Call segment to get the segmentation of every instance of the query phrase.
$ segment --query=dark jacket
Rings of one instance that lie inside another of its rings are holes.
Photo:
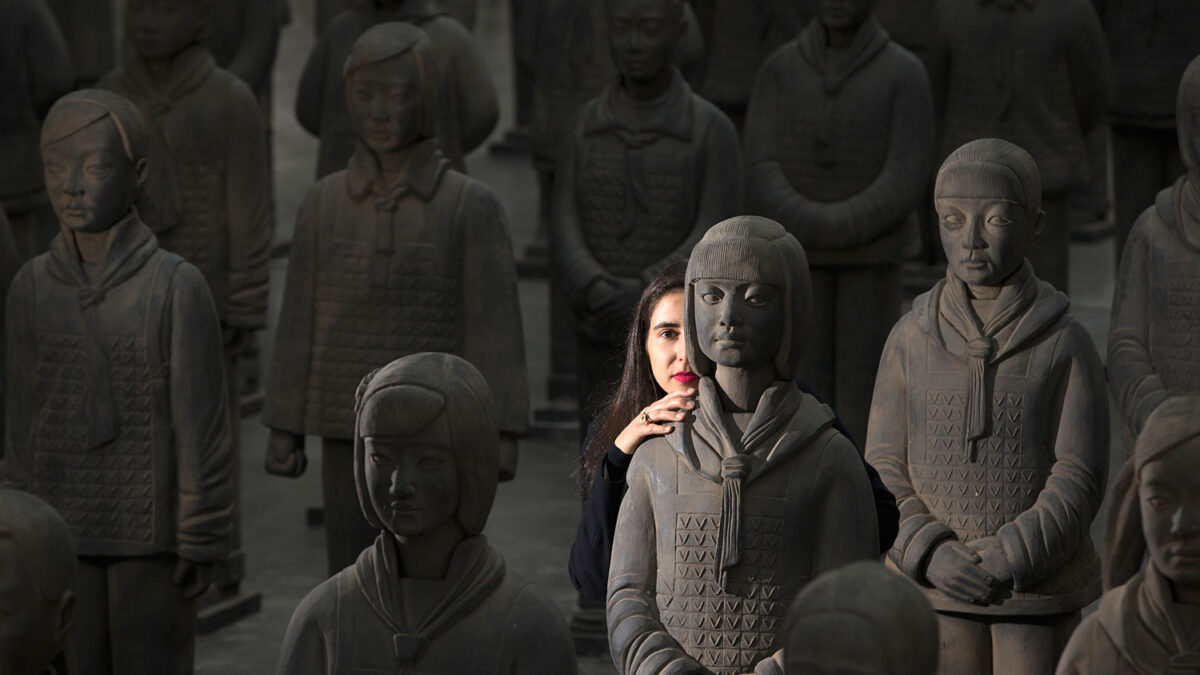
[[[568,569],[572,584],[583,597],[597,601],[603,601],[606,593],[611,552],[619,508],[627,488],[625,476],[634,455],[627,455],[614,445],[610,449],[589,488],[584,502],[583,513],[570,554]],[[878,520],[880,550],[881,554],[890,549],[898,533],[899,513],[895,498],[883,483],[876,469],[864,460],[863,464],[872,488]],[[840,419],[835,417],[833,423],[835,428],[853,442],[852,438]],[[593,422],[582,447],[588,447],[597,428],[597,422]],[[804,381],[796,380],[798,390],[817,397]]]

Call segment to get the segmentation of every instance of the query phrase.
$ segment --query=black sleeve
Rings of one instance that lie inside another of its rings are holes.
[[[582,516],[570,554],[569,563],[569,575],[575,588],[583,597],[602,603],[606,598],[609,567],[614,534],[621,501],[626,490],[625,473],[633,457],[622,452],[614,445],[604,460],[602,468],[593,481],[584,503]]]
[[[899,528],[899,511],[895,497],[883,483],[878,472],[863,458],[863,464],[872,488],[877,515],[881,554],[885,554],[892,546],[898,534]],[[811,395],[819,401],[825,403],[817,393],[804,380],[798,379],[794,382],[800,391]],[[845,436],[858,448],[858,445],[835,412],[834,427]]]

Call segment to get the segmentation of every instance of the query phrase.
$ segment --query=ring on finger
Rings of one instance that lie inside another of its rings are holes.
[[[651,419],[647,411],[643,411],[641,415],[642,421],[647,425],[651,424]]]

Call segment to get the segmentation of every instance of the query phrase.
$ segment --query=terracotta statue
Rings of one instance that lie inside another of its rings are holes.
[[[270,90],[270,80],[282,26],[279,3],[275,0],[209,0],[210,23],[212,27],[207,44],[215,59],[218,66],[236,76],[249,86],[257,96]]]
[[[1118,264],[1126,240],[1140,213],[1153,204],[1158,191],[1185,171],[1176,134],[1175,97],[1178,83],[1187,65],[1200,51],[1195,38],[1200,29],[1200,6],[1189,0],[1091,0],[1097,9],[1106,36],[1113,69],[1114,92],[1109,111],[1114,172],[1113,197],[1116,232],[1115,251]]]
[[[516,470],[516,440],[528,425],[528,384],[515,270],[503,207],[487,187],[452,169],[436,144],[437,49],[428,36],[411,24],[392,22],[372,27],[356,41],[344,68],[351,119],[362,138],[347,168],[322,180],[308,192],[298,214],[262,419],[272,430],[266,462],[268,472],[298,477],[305,470],[304,434],[322,437],[322,474],[330,575],[349,565],[376,534],[358,512],[352,487],[353,391],[363,375],[401,355],[434,349],[458,354],[480,367],[497,396],[502,443],[501,472],[509,479]]]
[[[714,225],[696,246],[687,264],[684,325],[688,361],[700,378],[696,408],[668,434],[644,441],[625,474],[629,489],[620,507],[611,559],[607,601],[609,641],[614,662],[622,675],[658,672],[668,661],[675,672],[709,672],[721,675],[776,672],[782,667],[784,617],[788,600],[813,577],[853,561],[877,557],[879,542],[872,494],[857,449],[833,425],[833,411],[795,388],[811,303],[811,286],[804,249],[779,223],[753,216],[739,216]]]
[[[375,0],[316,0],[314,22],[315,33],[319,37],[337,14],[353,7],[358,4],[373,2]],[[473,30],[477,12],[478,0],[436,0],[438,4],[446,10],[449,15],[461,23],[469,30]]]
[[[1099,596],[1099,564],[1088,531],[1102,499],[1108,462],[1109,425],[1103,368],[1087,331],[1068,314],[1068,298],[1037,277],[1025,257],[1044,227],[1038,168],[1030,154],[1006,141],[982,138],[955,150],[942,166],[936,180],[935,199],[948,266],[947,277],[918,299],[892,331],[879,366],[865,452],[899,502],[901,532],[889,555],[893,565],[923,587],[940,618],[942,674],[1008,675],[1050,673],[1083,607]]]
[[[927,55],[933,36],[935,9],[937,0],[876,0],[874,14],[891,39],[905,48],[924,61]]]
[[[758,0],[750,3],[745,0],[711,0],[710,29],[705,38],[708,51],[703,80],[698,88],[701,96],[715,104],[732,120],[738,129],[742,128],[755,77],[768,57],[781,46],[794,39],[810,18],[812,0]]]
[[[0,92],[0,146],[4,155],[0,165],[0,204],[7,214],[23,260],[45,251],[58,230],[58,222],[46,198],[39,146],[40,121],[58,97],[71,90],[74,79],[70,53],[53,16],[42,0],[13,0],[0,3]]]
[[[938,629],[936,616],[928,601],[914,584],[877,562],[863,560],[823,574],[809,584],[797,595],[788,611],[784,653],[785,675],[837,675],[848,673],[867,675],[935,675],[938,662]]]
[[[735,128],[719,110],[693,93],[672,63],[686,29],[682,0],[612,0],[607,3],[610,48],[621,77],[581,108],[556,171],[557,192],[550,231],[558,283],[570,306],[577,342],[580,410],[587,411],[591,395],[613,378],[613,363],[619,364],[629,319],[647,282],[672,261],[683,260],[711,224],[732,216],[742,209],[742,177],[739,141]]]
[[[1056,2],[973,0],[938,0],[933,44],[928,61],[942,128],[941,157],[972,139],[992,137],[1005,139],[1027,150],[1035,158],[1042,176],[1043,206],[1047,223],[1039,245],[1032,250],[1030,260],[1038,275],[1064,293],[1068,292],[1068,219],[1069,189],[1087,182],[1088,160],[1085,136],[1101,121],[1109,99],[1110,65],[1104,34],[1092,4],[1087,0],[1060,0]]]
[[[482,534],[496,492],[499,460],[495,402],[481,373],[463,358],[443,353],[417,353],[394,361],[364,377],[354,397],[353,471],[360,509],[379,535],[357,560],[309,593],[295,611],[284,640],[278,675],[334,675],[373,672],[462,673],[575,674],[575,650],[561,610],[535,587],[506,570],[504,560]]]
[[[495,126],[500,113],[497,95],[480,43],[435,0],[363,0],[333,19],[308,57],[296,94],[295,114],[302,127],[320,139],[317,173],[318,178],[343,169],[354,153],[357,136],[348,111],[343,66],[355,41],[370,27],[387,21],[401,21],[413,24],[427,32],[432,42],[431,65],[436,65],[441,77],[436,80],[438,109],[433,118],[438,123],[439,147],[457,170],[465,170],[464,156],[485,141]]]
[[[814,287],[812,321],[801,372],[820,397],[836,409],[855,439],[865,438],[871,390],[883,345],[901,310],[901,265],[921,241],[913,211],[925,195],[933,154],[933,115],[928,80],[920,61],[890,40],[870,13],[872,0],[817,0],[815,18],[796,39],[774,52],[760,71],[747,114],[744,136],[747,168],[747,199],[749,211],[778,220],[800,241],[809,256]]]
[[[122,96],[105,90],[81,90],[59,99],[48,115],[41,134],[47,191],[63,228],[47,252],[26,263],[13,281],[7,300],[7,412],[6,467],[11,481],[55,506],[70,526],[78,547],[79,577],[73,639],[81,674],[191,674],[196,598],[207,587],[212,564],[228,556],[233,494],[230,419],[223,372],[221,331],[216,308],[200,270],[164,249],[133,207],[141,186],[152,171],[148,158],[151,132],[138,108]]]
[[[1108,543],[1108,556],[1125,557],[1115,547],[1136,540],[1149,555],[1145,568],[1121,580],[1122,584],[1104,594],[1097,611],[1087,617],[1074,633],[1058,665],[1057,675],[1124,675],[1200,673],[1200,566],[1197,549],[1200,531],[1200,396],[1166,398],[1149,416],[1126,466],[1135,477],[1118,500],[1123,507],[1118,518],[1124,536]]]
[[[12,280],[24,261],[21,256],[4,209],[0,205],[0,297],[6,297]],[[0,338],[0,409],[3,409],[4,381],[4,342]],[[0,477],[5,474],[3,466],[3,442],[0,440]],[[0,414],[0,439],[4,434],[4,416]],[[4,334],[4,319],[0,316],[0,335]]]
[[[1178,88],[1177,114],[1179,135],[1178,142],[1188,173],[1159,193],[1155,203],[1138,217],[1124,251],[1113,303],[1108,350],[1108,384],[1130,432],[1128,442],[1143,430],[1147,416],[1171,394],[1200,394],[1200,318],[1195,309],[1200,299],[1200,57],[1190,63]]]
[[[114,9],[112,0],[46,0],[56,19],[70,53],[74,76],[74,88],[90,87],[103,75],[114,67],[117,50],[114,29]]]
[[[8,675],[72,675],[68,635],[76,602],[76,559],[75,546],[69,527],[54,509],[37,497],[19,490],[0,489],[0,616],[4,617],[4,630],[0,632],[0,671]]]

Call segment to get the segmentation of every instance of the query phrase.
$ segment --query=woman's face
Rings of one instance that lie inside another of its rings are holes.
[[[1194,439],[1168,453],[1159,460],[1149,462],[1140,470],[1139,483],[1143,529],[1150,557],[1162,573],[1177,584],[1200,587],[1200,474],[1196,470],[1200,465],[1200,440]]]
[[[650,319],[650,328],[645,345],[653,376],[658,386],[668,394],[683,390],[693,386],[699,378],[693,373],[687,360],[683,331],[684,295],[682,289],[668,292],[660,298],[654,307]]]

